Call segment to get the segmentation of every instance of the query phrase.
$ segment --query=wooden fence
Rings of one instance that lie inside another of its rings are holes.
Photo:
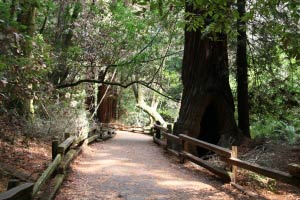
[[[122,131],[126,131],[130,132],[139,133],[150,135],[152,135],[152,132],[150,127],[147,128],[139,126],[134,126],[126,125],[119,123],[111,123],[107,124],[102,124],[102,127],[108,127],[117,129]]]
[[[272,169],[255,164],[242,160],[238,159],[237,154],[237,147],[233,145],[231,150],[191,137],[186,134],[182,134],[176,135],[172,134],[171,128],[166,128],[155,124],[154,127],[153,141],[157,144],[163,147],[165,150],[178,157],[181,163],[183,163],[185,159],[188,160],[205,168],[214,174],[220,177],[227,182],[231,182],[231,184],[239,189],[242,187],[236,184],[237,172],[237,167],[242,168],[265,176],[286,183],[293,185],[293,186],[300,187],[300,165],[296,164],[289,164],[288,168],[290,172],[284,172],[277,170]],[[215,152],[221,160],[231,166],[232,171],[227,171],[211,164],[211,163],[189,153],[184,150],[185,143],[189,143],[208,150]],[[175,143],[179,147],[178,151],[171,149],[170,144],[171,142]],[[162,140],[162,136],[164,137]]]
[[[0,200],[30,200],[37,197],[38,193],[45,184],[45,183],[50,181],[49,187],[40,195],[38,195],[38,198],[44,200],[49,200],[54,199],[56,193],[60,187],[66,175],[66,171],[73,159],[88,145],[93,142],[97,140],[105,140],[111,138],[116,134],[112,129],[103,131],[99,134],[95,134],[95,130],[91,130],[94,134],[90,137],[86,136],[80,136],[76,137],[69,134],[65,134],[65,140],[59,144],[58,140],[52,140],[52,161],[49,165],[47,169],[42,173],[35,183],[27,183],[19,184],[19,182],[13,184],[12,188],[10,183],[8,186],[7,191],[0,194]]]
[[[188,160],[205,168],[214,174],[222,178],[224,181],[229,182],[238,189],[243,190],[242,187],[236,184],[237,172],[237,167],[242,168],[295,186],[300,188],[300,166],[297,164],[291,164],[288,166],[289,172],[284,172],[268,168],[262,166],[238,159],[237,154],[237,147],[233,146],[231,150],[193,138],[185,134],[176,135],[172,134],[171,126],[165,127],[155,124],[153,128],[147,128],[132,126],[128,126],[121,124],[113,123],[111,124],[102,124],[101,127],[103,127],[102,131],[99,135],[95,134],[89,137],[80,136],[76,137],[65,133],[65,139],[60,145],[57,139],[52,142],[52,161],[44,172],[40,176],[35,183],[25,183],[21,184],[17,181],[12,181],[8,186],[8,190],[5,192],[0,194],[0,200],[30,200],[36,197],[38,193],[45,184],[45,183],[50,181],[49,187],[39,196],[39,199],[46,200],[50,200],[54,198],[66,175],[66,171],[73,159],[89,144],[97,140],[105,140],[113,137],[116,133],[110,128],[117,128],[121,130],[153,135],[153,141],[164,148],[168,152],[178,157],[181,163]],[[186,143],[192,144],[205,149],[215,152],[221,160],[231,166],[231,171],[227,171],[208,162],[184,150],[184,147]],[[171,144],[176,144],[179,150],[175,150],[171,148]],[[251,195],[251,192],[245,192]]]

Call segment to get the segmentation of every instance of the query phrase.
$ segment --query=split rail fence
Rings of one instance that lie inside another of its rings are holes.
[[[111,138],[115,135],[115,132],[108,129],[115,128],[120,130],[152,135],[153,135],[153,142],[161,146],[168,152],[179,158],[180,163],[184,163],[186,159],[205,168],[226,182],[230,182],[233,186],[251,196],[256,196],[253,193],[246,191],[236,183],[237,179],[237,167],[242,168],[288,184],[300,187],[300,165],[296,164],[289,164],[288,169],[289,172],[285,172],[268,168],[239,159],[237,155],[237,146],[232,146],[231,150],[191,137],[186,134],[182,134],[176,135],[172,134],[172,129],[170,124],[166,128],[160,125],[155,124],[153,128],[147,128],[135,126],[129,126],[117,123],[113,123],[109,124],[100,124],[107,131],[103,131],[99,134],[94,134],[89,137],[77,137],[66,134],[63,142],[59,144],[58,140],[54,140],[52,143],[52,161],[46,170],[42,174],[35,183],[25,183],[18,185],[18,181],[12,180],[8,186],[8,191],[0,194],[0,200],[22,200],[26,199],[30,200],[35,198],[45,183],[52,179],[49,188],[38,198],[44,200],[50,200],[54,198],[66,175],[66,170],[72,161],[82,150],[86,146],[96,140],[105,140]],[[204,160],[184,150],[184,146],[187,144],[192,144],[216,153],[221,160],[231,166],[231,171],[227,171]],[[173,149],[174,144],[176,145],[178,150]],[[92,132],[96,132],[94,128]]]
[[[143,134],[152,135],[152,128],[150,127],[147,128],[139,126],[134,126],[126,125],[118,123],[110,123],[108,124],[104,124],[101,126],[106,126],[106,127],[108,126],[122,131],[126,131],[130,132],[139,133]]]
[[[70,134],[65,134],[65,140],[61,143],[57,140],[52,140],[52,161],[47,168],[34,183],[30,182],[23,183],[21,184],[19,180],[13,179],[12,178],[8,185],[7,191],[0,194],[0,200],[29,200],[37,198],[43,200],[49,200],[54,199],[56,193],[59,189],[66,175],[66,171],[72,161],[76,156],[80,154],[85,147],[95,141],[100,141],[105,140],[111,138],[115,136],[115,132],[113,129],[109,129],[109,127],[104,127],[107,128],[100,132],[100,134],[95,134],[96,130],[95,128],[88,134],[92,136],[70,136]],[[49,186],[46,189],[42,194],[38,194],[46,183],[50,182]]]
[[[167,126],[168,128],[155,124],[153,128],[153,142],[161,146],[168,152],[178,157],[180,161],[180,163],[184,163],[185,160],[188,160],[207,169],[208,170],[221,178],[226,182],[230,182],[233,186],[240,190],[243,190],[242,187],[236,184],[237,174],[237,167],[242,168],[285,183],[298,187],[300,187],[300,165],[296,164],[289,164],[288,169],[289,172],[285,172],[265,167],[242,160],[239,159],[237,155],[237,146],[232,146],[231,150],[191,137],[186,134],[182,134],[176,135],[172,134],[171,124]],[[213,152],[223,161],[231,167],[231,171],[227,171],[219,167],[215,166],[207,161],[200,158],[184,150],[184,147],[187,143],[195,145]],[[173,149],[174,144],[176,145],[178,150]]]

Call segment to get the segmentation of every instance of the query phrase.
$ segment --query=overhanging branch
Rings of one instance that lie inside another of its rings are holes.
[[[133,81],[129,83],[125,84],[120,83],[116,82],[103,81],[99,80],[91,79],[82,79],[73,83],[65,84],[57,86],[56,88],[59,89],[65,88],[72,87],[76,86],[82,83],[98,83],[106,85],[110,85],[117,86],[124,88],[128,88],[130,86],[134,84],[139,84],[144,86],[162,96],[171,100],[175,102],[180,103],[180,100],[162,93],[158,90],[150,86],[150,84],[144,81]]]
[[[147,60],[143,60],[139,61],[137,60],[133,60],[126,62],[118,64],[109,64],[108,67],[115,67],[127,65],[132,64],[140,64],[147,63],[158,60],[164,59],[164,58],[172,56],[183,52],[183,50],[181,50],[167,54],[163,56],[152,58],[151,58]]]

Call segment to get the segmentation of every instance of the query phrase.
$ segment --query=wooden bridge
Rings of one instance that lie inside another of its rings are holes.
[[[84,158],[78,160],[71,174],[66,180],[56,199],[60,200],[67,199],[197,199],[207,197],[211,199],[229,199],[238,198],[239,194],[229,193],[222,186],[223,182],[229,182],[233,186],[253,197],[258,198],[254,193],[245,190],[236,183],[238,167],[296,186],[300,188],[299,166],[293,163],[289,167],[289,172],[283,172],[263,167],[238,159],[237,154],[237,148],[233,146],[231,150],[192,138],[184,134],[174,135],[170,126],[167,128],[157,125],[149,129],[118,124],[103,125],[100,133],[93,129],[89,136],[76,136],[65,135],[65,139],[61,144],[55,139],[52,144],[52,156],[53,160],[48,167],[35,183],[10,184],[7,192],[0,194],[0,200],[13,199],[54,199],[66,176],[67,169],[74,158],[85,149],[92,152],[85,153]],[[185,151],[185,146],[190,143],[215,152],[223,162],[227,164],[229,171],[214,165]],[[107,142],[101,142],[116,136],[116,129],[119,130],[116,138]],[[86,146],[96,141],[100,142],[90,148]],[[213,174],[222,180],[214,178],[206,180]],[[194,167],[198,165],[208,170],[211,174],[201,168]],[[163,149],[158,148],[151,141],[163,147]],[[193,165],[189,163],[184,164],[188,160],[197,165]],[[175,143],[177,147],[175,151],[173,147]],[[202,176],[198,175],[200,169]]]

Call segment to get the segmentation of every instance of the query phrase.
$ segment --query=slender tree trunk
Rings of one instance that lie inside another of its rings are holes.
[[[51,81],[54,85],[57,85],[65,81],[65,80],[69,74],[69,70],[70,70],[67,64],[67,53],[69,49],[69,48],[72,44],[73,32],[74,27],[74,23],[77,19],[78,18],[81,11],[82,3],[78,0],[74,1],[76,2],[70,3],[65,0],[61,0],[60,3],[58,15],[57,20],[57,28],[56,37],[55,35],[56,41],[55,41],[57,48],[58,46],[57,51],[62,53],[59,57],[59,64],[57,65],[57,69],[49,75],[49,77]],[[67,12],[66,6],[67,7],[69,6],[73,6],[72,13]]]
[[[153,94],[151,105],[151,109],[152,108],[156,110],[157,110],[157,108],[159,104],[159,100],[156,94]],[[155,120],[151,115],[149,118],[150,121],[149,126],[153,126],[157,120]]]
[[[16,10],[16,0],[12,0],[11,2],[10,11],[10,20],[13,20],[15,16]]]
[[[73,35],[73,31],[74,27],[73,23],[76,21],[81,11],[81,6],[82,6],[79,0],[77,0],[75,3],[73,10],[73,13],[72,13],[70,22],[68,22],[68,30],[66,34],[64,36],[64,40],[62,44],[63,49],[67,49],[71,46],[71,42]]]
[[[42,26],[39,32],[41,34],[43,34],[45,29],[48,18],[48,16],[45,16]]]
[[[23,31],[22,32],[27,35],[29,36],[22,45],[22,49],[24,54],[24,57],[30,59],[32,55],[32,38],[34,37],[34,33],[36,29],[36,21],[37,7],[38,3],[34,0],[30,1],[22,0],[20,0],[20,12],[17,18],[18,22],[25,27]],[[34,119],[34,98],[33,85],[34,84],[30,83],[26,86],[28,90],[31,94],[26,97],[23,103],[23,111],[26,116],[31,119]],[[15,1],[11,2],[13,3],[11,9],[11,18],[13,14],[12,12]]]
[[[237,2],[238,6],[238,10],[240,17],[237,22],[237,30],[238,34],[237,39],[237,52],[236,56],[237,74],[237,90],[238,112],[238,126],[245,136],[250,138],[249,121],[249,108],[248,85],[248,75],[247,68],[248,70],[247,55],[247,50],[246,46],[247,42],[246,29],[246,23],[240,19],[245,16],[245,12],[246,0],[238,0]]]
[[[24,56],[26,57],[30,57],[31,56],[32,48],[32,38],[36,29],[36,17],[37,7],[37,3],[36,1],[32,1],[20,0],[20,8],[21,10],[18,16],[18,22],[25,27],[27,27],[22,31],[26,34],[31,38],[27,38],[23,45]]]
[[[186,130],[188,135],[214,144],[218,143],[223,146],[228,146],[232,143],[240,141],[238,129],[234,117],[234,103],[232,93],[229,84],[228,55],[227,54],[227,36],[224,34],[217,34],[215,40],[210,39],[210,35],[203,36],[199,28],[195,31],[191,31],[185,30],[185,34],[184,53],[182,69],[182,81],[184,86],[180,111],[178,120],[174,125],[174,134],[183,134]],[[193,145],[189,145],[184,148],[194,154],[199,156],[204,154],[206,151]],[[197,15],[206,14],[198,10],[193,9],[193,6],[186,3],[186,12],[193,13]]]
[[[159,121],[164,127],[166,124],[166,123],[162,116],[157,112],[156,107],[152,107],[148,105],[147,104],[144,99],[143,91],[142,90],[139,85],[133,85],[133,88],[132,86],[136,99],[137,103],[137,107],[141,109],[145,112],[156,121]]]

